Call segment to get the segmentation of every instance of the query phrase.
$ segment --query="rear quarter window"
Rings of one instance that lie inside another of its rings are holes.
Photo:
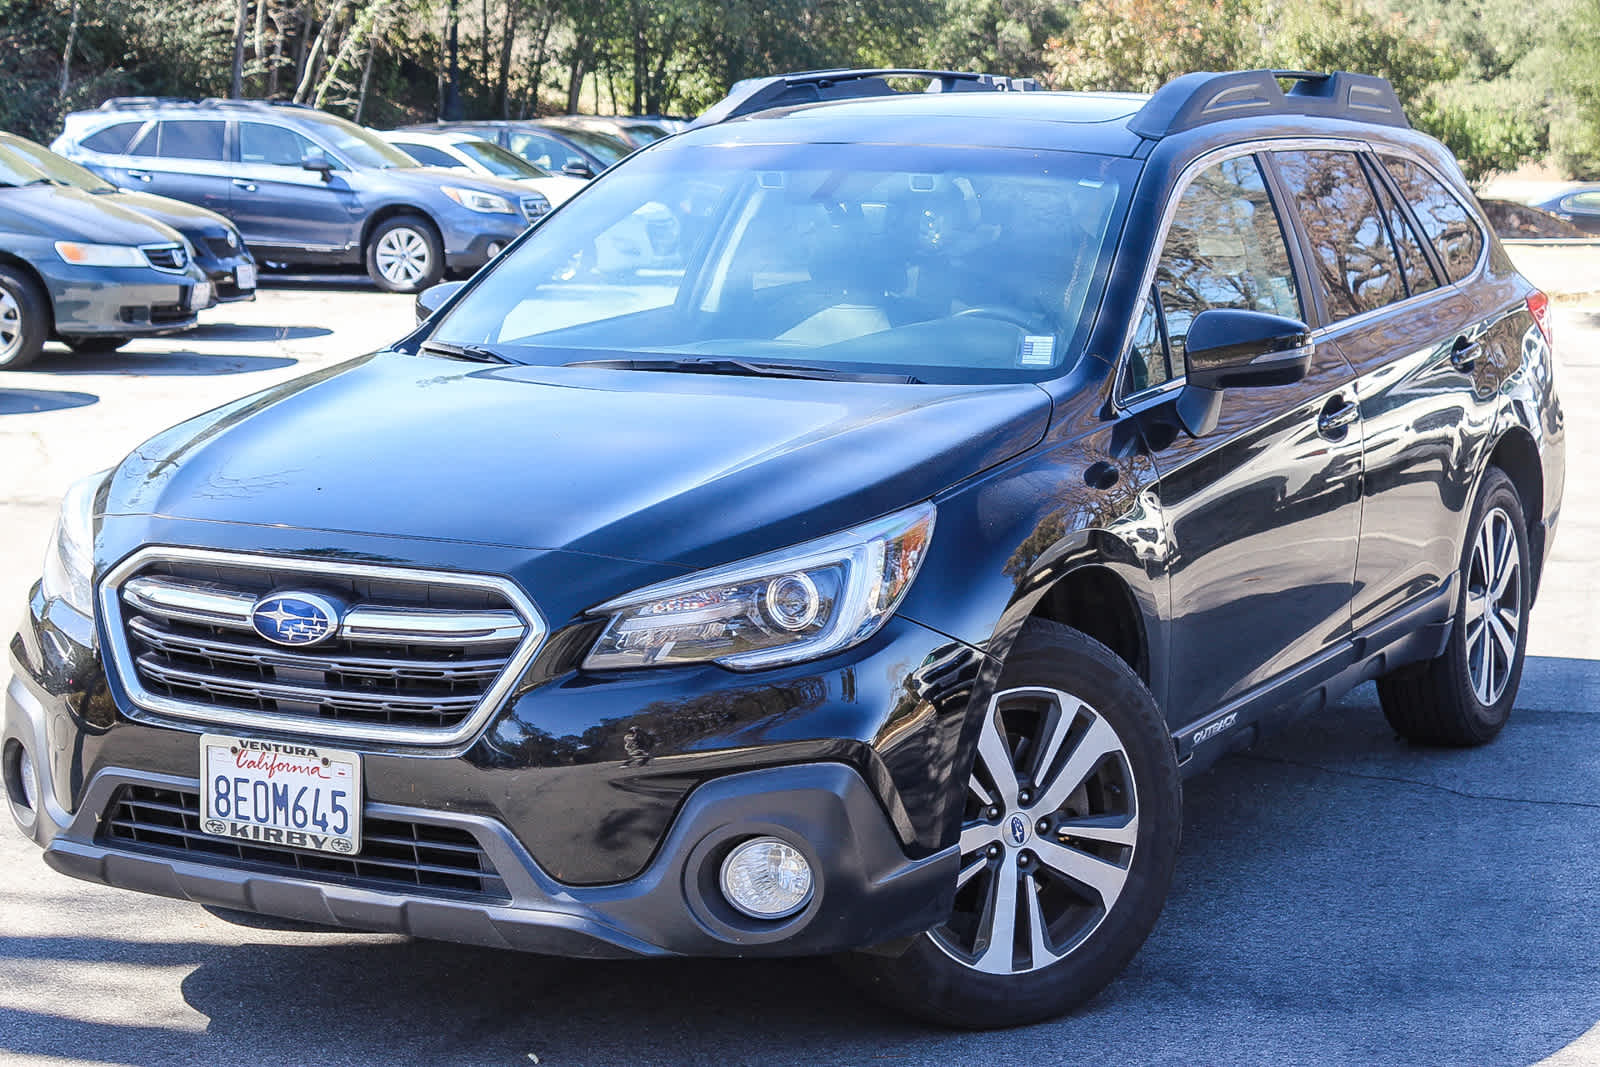
[[[144,124],[144,120],[114,123],[82,139],[81,146],[91,151],[109,154],[125,154],[134,137]]]
[[[1428,239],[1436,248],[1451,281],[1459,281],[1472,272],[1482,252],[1484,240],[1481,228],[1464,205],[1444,184],[1425,169],[1412,161],[1386,155],[1381,158],[1386,169],[1411,206]]]

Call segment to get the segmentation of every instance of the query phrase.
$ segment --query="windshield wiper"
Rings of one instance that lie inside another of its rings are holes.
[[[465,359],[480,362],[504,364],[515,364],[515,361],[485,346],[466,344],[458,344],[430,340],[420,345],[420,351],[460,359]]]
[[[683,358],[679,359],[605,359],[580,361],[564,364],[568,367],[717,374],[814,380],[861,381],[902,384],[921,384],[918,379],[908,375],[873,373],[775,363],[762,363],[728,357]]]

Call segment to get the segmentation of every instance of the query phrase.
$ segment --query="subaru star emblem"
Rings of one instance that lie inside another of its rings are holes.
[[[314,644],[331,637],[337,630],[341,614],[340,607],[327,597],[307,592],[271,593],[256,602],[251,613],[251,622],[256,631],[267,640],[286,646],[302,646]]]
[[[1028,830],[1026,821],[1019,815],[1013,815],[1009,824],[1009,830],[1011,838],[1014,844],[1020,846],[1027,840]]]

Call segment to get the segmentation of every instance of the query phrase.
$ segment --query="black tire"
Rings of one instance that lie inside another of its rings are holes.
[[[71,350],[80,354],[102,354],[114,352],[128,344],[131,338],[123,336],[75,336],[62,339]]]
[[[25,367],[39,357],[50,330],[50,312],[47,298],[32,279],[11,267],[0,264],[0,370],[17,370]]]
[[[374,229],[368,239],[364,256],[366,270],[375,284],[384,291],[400,293],[417,293],[437,283],[443,276],[445,268],[444,249],[437,229],[426,219],[416,215],[402,215],[385,220]],[[389,258],[402,252],[406,253],[402,259]]]
[[[1458,572],[1461,589],[1451,635],[1444,652],[1433,660],[1399,669],[1376,682],[1380,703],[1387,720],[1400,735],[1415,743],[1451,746],[1477,746],[1493,740],[1507,723],[1517,694],[1525,657],[1531,592],[1528,535],[1522,502],[1510,478],[1496,467],[1488,469],[1472,514]],[[1508,581],[1503,595],[1484,604],[1485,628],[1490,611],[1503,629],[1509,612],[1515,609],[1517,622],[1512,654],[1506,656],[1491,627],[1484,633],[1474,626],[1480,589],[1487,582],[1475,560],[1486,522],[1505,533],[1514,546],[1515,588]],[[1483,673],[1484,655],[1489,657],[1487,677]],[[1480,685],[1487,678],[1490,687]]]
[[[1023,815],[1022,839],[996,853],[994,843],[979,848],[961,861],[974,873],[958,893],[956,913],[947,924],[910,940],[899,955],[857,953],[841,959],[848,972],[874,996],[907,1013],[933,1023],[972,1029],[992,1029],[1033,1023],[1062,1014],[1091,999],[1123,970],[1152,930],[1167,897],[1178,852],[1182,813],[1180,781],[1170,734],[1153,697],[1137,675],[1107,647],[1061,624],[1033,619],[1026,626],[1005,662],[994,705],[1011,761],[1033,765],[1035,773],[1021,774],[1020,802],[1033,797],[1039,805]],[[1108,725],[1121,750],[1082,764],[1092,769],[1068,796],[1067,805],[1083,803],[1083,812],[1056,809],[1047,819],[1113,819],[1078,797],[1119,797],[1138,822],[1126,828],[1132,847],[1072,839],[1064,828],[1047,831],[1039,817],[1058,785],[1070,785],[1068,769],[1104,737]],[[1054,873],[1055,857],[1083,849],[1124,864],[1125,878],[1108,908]],[[1016,897],[1017,919],[1001,958],[1007,974],[979,969],[1000,940],[978,934],[972,944],[982,955],[961,963],[956,957],[961,928],[982,931],[985,915],[998,914],[1007,869],[1016,872]],[[1005,710],[1004,693],[1025,693],[1029,687],[1043,687],[1076,697],[1088,711],[1043,713],[1032,736],[1018,735]],[[1033,915],[1051,940],[1060,929],[1069,939],[1052,945],[1045,966],[1034,966]],[[986,813],[977,792],[967,793],[966,826],[981,830]],[[974,766],[974,789],[993,788],[994,777]],[[1016,834],[1008,812],[995,823],[1002,834]],[[1047,898],[1064,908],[1055,919],[1044,911]],[[1046,726],[1052,714],[1071,728]],[[1054,748],[1049,739],[1059,729],[1064,739]],[[1016,970],[1024,951],[1028,970]],[[1052,847],[1071,840],[1072,849]]]

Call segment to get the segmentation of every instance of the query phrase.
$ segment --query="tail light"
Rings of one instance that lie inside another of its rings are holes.
[[[1548,295],[1542,291],[1536,290],[1525,299],[1529,311],[1545,340],[1547,344],[1553,347],[1553,338]]]

